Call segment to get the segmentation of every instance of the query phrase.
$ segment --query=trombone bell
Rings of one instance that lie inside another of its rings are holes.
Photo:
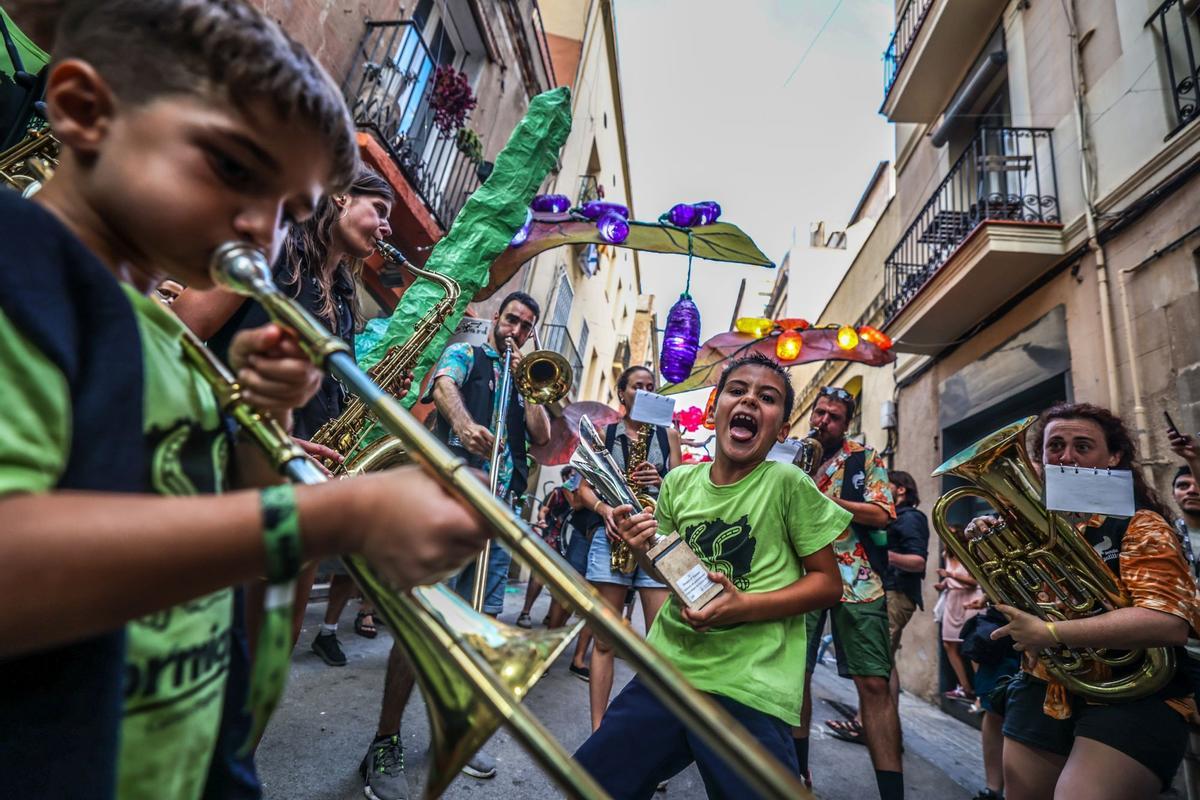
[[[572,368],[563,356],[551,350],[538,350],[524,357],[514,377],[518,392],[529,402],[536,404],[549,404],[562,399],[570,390],[573,379]]]

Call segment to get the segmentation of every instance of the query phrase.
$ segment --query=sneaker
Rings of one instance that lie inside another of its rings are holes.
[[[532,623],[530,615],[527,613],[521,613],[515,623],[517,627],[528,629],[532,628]]]
[[[397,735],[375,740],[370,747],[359,768],[363,783],[363,794],[372,800],[407,800],[410,795],[404,764],[404,750]]]
[[[1003,793],[989,788],[984,788],[979,791],[971,800],[1004,800]]]
[[[658,784],[656,788],[656,792],[666,793],[668,786],[668,780],[663,780]]]
[[[472,777],[480,779],[486,779],[493,778],[497,772],[496,759],[481,750],[476,752],[462,769],[462,772]]]
[[[335,634],[320,633],[312,642],[312,649],[328,666],[346,666],[347,659]]]
[[[585,682],[590,682],[590,669],[587,667],[581,667],[572,663],[569,667],[570,672]]]

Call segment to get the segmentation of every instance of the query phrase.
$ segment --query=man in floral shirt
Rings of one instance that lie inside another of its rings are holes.
[[[846,438],[846,430],[855,410],[855,397],[842,388],[823,387],[809,420],[826,458],[815,478],[820,491],[853,514],[851,525],[832,543],[844,586],[840,603],[832,608],[808,614],[808,654],[801,727],[793,731],[802,774],[811,786],[808,770],[808,739],[811,716],[811,677],[826,616],[830,617],[840,676],[853,678],[859,697],[861,725],[855,720],[827,722],[839,738],[866,743],[875,771],[881,800],[894,800],[903,797],[899,717],[888,688],[892,665],[886,600],[882,577],[887,565],[887,525],[896,516],[886,467],[872,449]]]

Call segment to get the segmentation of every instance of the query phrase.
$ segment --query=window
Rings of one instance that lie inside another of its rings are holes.
[[[1197,60],[1200,49],[1200,8],[1191,0],[1166,0],[1156,11],[1147,23],[1159,38],[1161,49],[1160,66],[1167,87],[1166,96],[1171,129],[1167,139],[1200,115],[1200,67]]]
[[[574,291],[564,267],[559,266],[559,277],[552,314],[547,324],[567,327],[573,303]]]

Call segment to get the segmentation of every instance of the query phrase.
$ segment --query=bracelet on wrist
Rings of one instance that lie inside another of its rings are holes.
[[[296,503],[295,488],[291,483],[264,488],[260,493],[260,503],[268,582],[275,585],[289,581],[299,573],[301,565],[301,550],[299,516]]]

